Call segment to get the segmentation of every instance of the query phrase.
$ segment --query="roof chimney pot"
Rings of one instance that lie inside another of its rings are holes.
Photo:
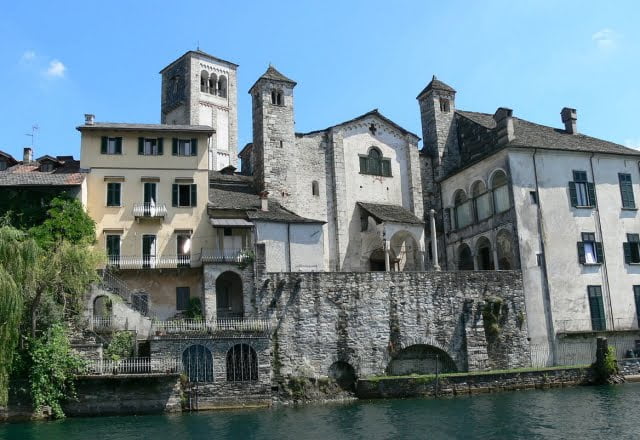
[[[33,160],[33,151],[31,147],[25,147],[23,151],[23,164],[30,164]]]
[[[268,196],[269,192],[267,191],[263,191],[259,193],[259,196],[261,200],[261,210],[265,212],[269,211],[268,210]]]
[[[562,123],[563,122],[565,126],[565,131],[570,134],[577,134],[577,113],[576,109],[564,107],[561,112]]]
[[[514,110],[508,108],[500,107],[495,111],[493,118],[496,123],[496,127],[498,138],[498,144],[503,145],[508,143],[515,139],[515,133],[512,115]]]
[[[95,115],[93,114],[85,114],[85,125],[94,125],[95,123]]]

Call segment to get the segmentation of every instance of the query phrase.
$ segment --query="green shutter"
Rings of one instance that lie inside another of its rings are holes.
[[[359,158],[360,162],[360,173],[367,174],[368,172],[368,166],[367,168],[368,162],[368,158],[366,157],[361,157]]]
[[[592,325],[592,330],[603,330],[606,328],[606,324],[601,290],[601,286],[588,286],[588,294],[590,310]]]
[[[589,206],[595,206],[596,204],[596,200],[594,183],[589,182],[585,185],[587,185],[588,200]]]
[[[576,207],[578,204],[576,186],[575,182],[569,182],[569,186],[570,196],[571,206]]]
[[[176,138],[172,138],[172,155],[175,156],[177,155],[178,151],[178,139]]]
[[[101,154],[107,154],[107,150],[108,138],[109,137],[103,136],[101,138]]]
[[[604,255],[603,246],[601,242],[595,242],[596,260],[599,263],[603,263],[604,259]]]
[[[580,264],[585,264],[586,262],[585,256],[584,243],[582,242],[577,242],[577,246],[579,261]]]
[[[143,137],[139,137],[138,140],[138,153],[139,155],[143,155],[144,153],[144,139]]]
[[[114,183],[115,201],[116,202],[115,205],[117,206],[121,206],[121,185],[120,183],[116,183],[115,185]]]
[[[192,138],[191,141],[191,155],[193,156],[197,156],[197,140],[196,138]]]
[[[112,206],[113,204],[113,189],[111,184],[109,183],[107,183],[107,206]]]
[[[178,205],[178,189],[179,189],[177,184],[172,184],[172,205],[173,207],[177,207]]]
[[[640,325],[640,286],[636,285],[637,286],[633,286],[634,293],[634,297],[636,309],[636,318],[639,325]]]
[[[116,140],[116,154],[122,154],[122,137],[117,137]]]
[[[158,138],[157,141],[157,147],[158,155],[163,155],[163,138]]]
[[[196,206],[197,204],[197,186],[196,184],[192,184],[191,187],[191,192],[190,196],[191,206]]]
[[[625,208],[635,208],[635,204],[631,179],[631,176],[628,174],[619,173],[619,181],[622,200],[622,206]]]
[[[626,264],[630,264],[631,262],[631,243],[627,242],[623,242],[623,248],[624,260]]]
[[[391,176],[390,163],[390,161],[388,160],[384,160],[381,162],[382,166],[382,175],[385,176]]]

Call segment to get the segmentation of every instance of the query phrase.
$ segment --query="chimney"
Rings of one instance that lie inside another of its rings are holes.
[[[496,129],[498,137],[498,145],[504,145],[510,142],[515,139],[515,136],[513,120],[512,118],[513,110],[508,108],[500,107],[495,111],[493,118],[496,123]]]
[[[576,109],[566,107],[562,109],[561,114],[562,121],[565,126],[565,131],[570,134],[577,134],[577,113]]]
[[[32,162],[33,160],[33,151],[31,147],[25,147],[23,151],[23,164],[28,164]]]
[[[94,125],[95,123],[95,115],[91,114],[85,114],[85,125]]]
[[[259,193],[259,194],[261,201],[261,210],[265,212],[268,211],[268,191],[263,191]]]

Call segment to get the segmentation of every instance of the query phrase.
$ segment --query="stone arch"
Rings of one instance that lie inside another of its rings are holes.
[[[200,82],[201,92],[209,93],[209,74],[206,70],[202,70],[200,74]]]
[[[454,192],[452,199],[452,206],[457,206],[467,201],[468,199],[466,192],[462,189],[459,189]]]
[[[477,179],[471,184],[469,188],[469,192],[470,198],[474,198],[486,192],[487,190],[487,186],[483,179]]]
[[[240,275],[233,271],[225,271],[217,277],[215,282],[216,290],[216,298],[217,318],[243,317],[244,313],[244,306],[243,283]]]
[[[355,391],[356,383],[358,378],[355,370],[353,366],[347,362],[343,361],[337,361],[332,363],[328,371],[328,376],[336,382],[340,388],[346,391]]]
[[[475,244],[477,265],[478,270],[494,270],[494,266],[491,241],[485,236],[482,236],[477,239]]]
[[[463,243],[458,247],[457,254],[458,270],[474,270],[473,255],[470,248],[466,243]]]
[[[516,258],[515,245],[512,232],[506,229],[501,229],[496,236],[496,248],[498,260],[498,269],[503,270],[509,270],[518,269],[519,265]]]
[[[227,381],[233,382],[258,381],[258,364],[256,351],[251,345],[244,343],[236,344],[229,348],[226,355],[226,373]]]
[[[369,267],[370,271],[386,271],[385,262],[385,256],[384,249],[381,247],[374,249],[371,253],[369,257]],[[391,254],[390,259],[391,261]]]
[[[389,242],[390,246],[390,258],[393,253],[394,258],[390,260],[392,270],[401,272],[408,271],[416,271],[420,270],[420,249],[419,242],[411,232],[402,229],[394,234]]]
[[[112,301],[110,297],[106,295],[102,294],[95,297],[92,302],[93,310],[92,314],[94,318],[108,318],[112,316]]]
[[[501,168],[497,168],[490,173],[489,180],[489,186],[492,190],[500,186],[504,185],[508,183],[508,179],[507,174],[505,170]]]
[[[183,371],[188,377],[190,382],[213,382],[213,358],[210,350],[202,344],[194,344],[187,347],[182,354],[182,361]]]
[[[414,344],[406,347],[397,352],[391,359],[387,367],[387,373],[393,376],[413,374],[432,374],[437,372],[442,373],[455,372],[459,371],[455,362],[452,358],[446,351],[436,346],[424,344]]]
[[[217,95],[221,97],[226,98],[227,96],[227,80],[226,76],[222,75],[220,75],[218,79],[217,86]]]

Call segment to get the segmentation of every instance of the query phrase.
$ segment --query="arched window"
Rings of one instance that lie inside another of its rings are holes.
[[[225,98],[227,97],[227,79],[225,76],[221,75],[218,80],[217,87],[217,92],[218,96]]]
[[[244,381],[254,381],[258,380],[258,372],[257,355],[254,349],[247,344],[237,344],[230,348],[226,355],[227,375],[227,381],[233,382]]]
[[[382,154],[377,147],[371,147],[367,156],[360,156],[360,173],[374,175],[390,177],[391,175],[391,160],[383,158]]]
[[[209,81],[208,83],[209,76],[207,71],[203,70],[201,72],[200,78],[201,92],[208,93],[209,91]]]
[[[465,227],[471,224],[473,219],[472,214],[472,203],[467,197],[464,191],[461,189],[455,192],[454,199],[454,206],[453,210],[454,214],[455,229],[460,229]]]
[[[440,111],[444,113],[448,113],[450,110],[450,103],[448,99],[444,98],[440,98],[439,101],[440,107]]]
[[[458,249],[458,270],[474,270],[473,257],[470,249],[468,245],[462,244]]]
[[[315,196],[319,196],[319,186],[318,181],[315,181],[315,179],[312,183],[312,195]]]
[[[508,188],[508,181],[507,176],[504,171],[500,170],[494,172],[491,178],[491,187],[493,194],[495,212],[500,213],[506,211],[511,207],[510,202]]]
[[[192,345],[183,352],[182,358],[183,370],[188,377],[190,382],[213,382],[213,363],[211,351],[202,345]]]
[[[216,93],[217,82],[217,78],[215,74],[213,73],[212,73],[209,78],[208,83],[208,93],[213,94],[215,95]]]
[[[276,90],[272,90],[271,93],[271,104],[276,105],[277,103],[277,94]]]
[[[471,190],[471,196],[474,200],[475,214],[477,221],[481,221],[487,219],[492,215],[492,211],[491,194],[487,192],[486,187],[483,181],[479,180],[472,185]]]
[[[280,91],[277,92],[276,100],[276,104],[281,106],[284,105],[283,95],[284,94]]]
[[[486,237],[482,237],[477,241],[476,246],[477,266],[479,270],[494,270],[494,266],[492,250],[491,243]]]

